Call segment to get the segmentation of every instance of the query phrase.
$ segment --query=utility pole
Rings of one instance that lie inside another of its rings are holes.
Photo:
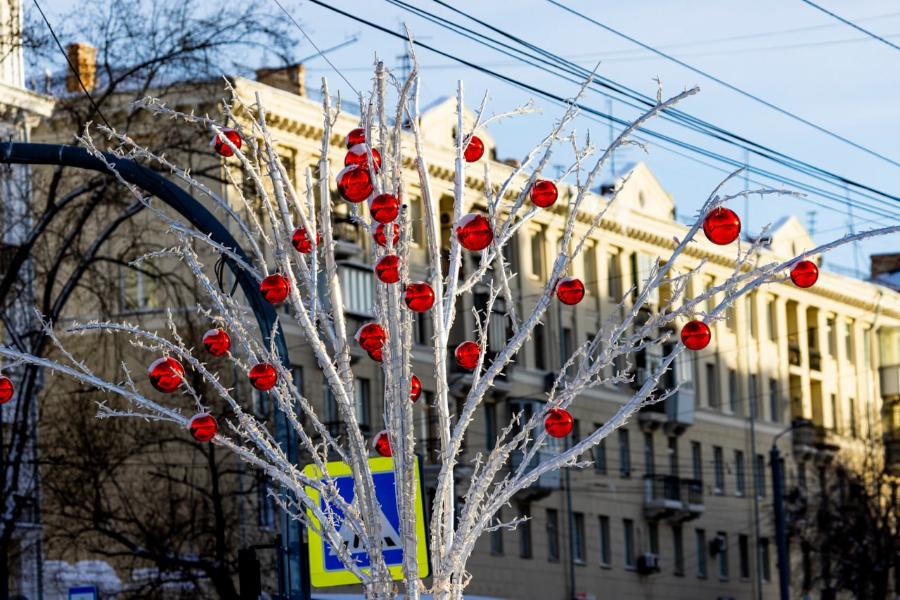
[[[779,580],[779,600],[789,600],[790,576],[789,554],[786,530],[786,523],[784,507],[784,470],[783,460],[776,443],[774,441],[770,451],[770,459],[773,493],[773,507],[775,519],[775,532],[777,551],[777,561]]]

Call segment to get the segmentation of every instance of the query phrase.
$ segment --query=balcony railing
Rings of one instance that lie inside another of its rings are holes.
[[[817,350],[809,349],[809,365],[811,370],[821,371],[822,359],[821,353]]]
[[[670,475],[645,475],[644,482],[644,514],[649,519],[666,518],[675,521],[683,521],[698,517],[704,511],[704,506],[702,482]]]
[[[789,344],[788,349],[788,354],[789,364],[795,366],[801,366],[801,355],[800,346],[797,344]]]

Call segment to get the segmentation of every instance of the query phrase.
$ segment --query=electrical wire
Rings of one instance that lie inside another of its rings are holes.
[[[900,47],[881,36],[863,28],[855,23],[828,10],[810,0],[801,0],[801,1],[855,29],[874,39],[879,41],[888,46],[896,50],[900,50]]]

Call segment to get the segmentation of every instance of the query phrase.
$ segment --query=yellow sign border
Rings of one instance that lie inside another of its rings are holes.
[[[361,583],[360,579],[349,570],[325,571],[324,542],[320,533],[307,527],[309,561],[311,585],[318,588],[357,584]],[[414,473],[415,477],[415,500],[417,549],[418,577],[423,578],[429,576],[429,567],[427,541],[425,529],[424,503],[420,493],[421,489],[419,470],[419,458],[415,457]],[[393,458],[389,457],[368,458],[370,471],[374,474],[393,471]],[[330,477],[351,475],[352,471],[349,465],[341,461],[326,463],[326,469]],[[304,474],[313,479],[321,479],[321,472],[315,465],[309,464],[304,469]],[[403,580],[402,565],[388,567],[393,580]],[[306,486],[306,492],[314,503],[318,504],[320,500],[319,491]],[[318,521],[308,509],[307,513],[312,522],[318,527]]]

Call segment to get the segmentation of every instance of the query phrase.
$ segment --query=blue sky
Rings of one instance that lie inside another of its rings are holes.
[[[900,163],[900,52],[867,37],[798,0],[717,1],[639,0],[629,2],[563,0],[581,12]],[[583,21],[543,0],[525,0],[512,2],[456,1],[453,6],[590,69],[599,61],[601,75],[648,95],[655,95],[658,76],[667,95],[698,84],[702,92],[680,106],[687,113],[815,165],[895,195],[900,195],[900,168],[829,137]],[[405,21],[419,39],[465,59],[567,98],[575,94],[576,86],[502,56],[381,0],[329,0],[330,4],[397,31]],[[359,41],[328,56],[357,89],[369,87],[371,63],[376,55],[395,67],[404,49],[400,41],[308,2],[286,0],[286,6],[320,48],[328,48],[356,34]],[[724,173],[651,143],[648,154],[632,148],[617,159],[617,167],[636,160],[645,160],[675,198],[680,215],[691,216]],[[526,101],[530,94],[422,49],[418,55],[423,68],[423,103],[454,92],[456,80],[464,79],[469,103],[474,105],[489,88],[492,112],[501,112]],[[815,241],[823,242],[848,231],[850,218],[845,205],[810,195],[810,199],[832,210],[797,199],[756,199],[735,206],[752,231],[789,213],[806,223],[815,218]],[[523,155],[561,113],[561,108],[537,97],[544,114],[507,121],[491,128],[501,158]],[[823,6],[895,42],[900,41],[900,4],[888,1],[839,2],[822,0]],[[825,263],[867,269],[869,253],[900,251],[900,234],[832,252]],[[743,151],[668,123],[653,123],[656,130],[743,162]],[[311,85],[323,75],[346,95],[354,94],[321,57],[307,62]],[[575,124],[581,135],[589,129],[598,143],[607,141],[610,129],[603,123],[581,117]],[[869,214],[857,205],[852,220],[857,230],[899,221]],[[478,28],[434,2],[408,0],[411,4]],[[584,103],[607,113],[608,101],[601,94],[590,94]],[[612,112],[622,118],[634,117],[638,111],[613,101]],[[786,174],[785,169],[751,156],[750,163]],[[295,58],[313,55],[314,49],[303,39]],[[278,11],[272,0],[258,0],[260,10]],[[71,2],[59,0],[49,7],[59,15]],[[882,210],[900,214],[900,203],[888,201]],[[815,183],[843,196],[841,187]],[[849,193],[852,201],[871,202]],[[267,56],[254,59],[265,64]]]

